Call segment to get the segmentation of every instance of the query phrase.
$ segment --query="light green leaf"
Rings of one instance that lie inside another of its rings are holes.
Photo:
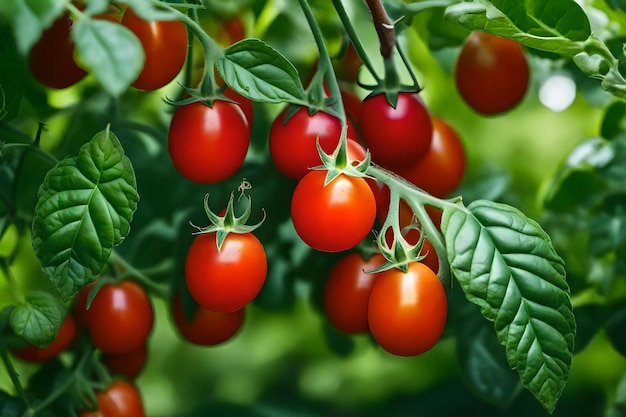
[[[298,72],[291,62],[269,45],[258,39],[245,39],[232,45],[225,50],[223,57],[219,58],[216,63],[221,76],[228,85],[240,94],[254,101],[262,102],[279,103],[287,101],[296,104],[305,104],[305,93]]]
[[[41,291],[34,291],[29,293],[24,303],[18,304],[12,312],[10,319],[10,323],[13,330],[16,334],[21,336],[30,343],[41,347],[46,345],[53,341],[64,318],[65,314],[65,308],[60,300],[50,293]]]
[[[93,139],[81,147],[78,156],[64,159],[48,172],[39,190],[33,225],[33,247],[44,271],[55,285],[63,299],[67,300],[86,284],[94,280],[105,266],[113,248],[121,243],[128,234],[132,217],[137,205],[138,198],[135,175],[130,161],[124,154],[122,146],[116,136],[107,129],[95,135]]]
[[[145,55],[140,41],[129,29],[117,23],[101,19],[81,19],[74,24],[71,33],[72,38],[75,43],[81,64],[93,74],[105,90],[114,96],[119,96],[126,91],[131,84],[136,80],[143,67]]]
[[[460,284],[468,300],[478,305],[484,317],[493,322],[499,342],[504,345],[509,365],[518,372],[522,383],[538,400],[548,412],[552,412],[565,387],[569,375],[576,328],[563,261],[556,253],[549,237],[538,224],[513,207],[479,199],[464,209],[444,211],[441,224],[452,272]]]

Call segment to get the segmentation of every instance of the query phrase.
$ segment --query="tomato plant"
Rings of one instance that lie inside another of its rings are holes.
[[[93,411],[83,411],[80,417],[95,417],[99,416],[110,417],[143,417],[145,413],[140,393],[133,384],[123,380],[115,380],[105,390],[96,394],[98,406],[97,410]]]
[[[148,354],[147,344],[144,344],[139,348],[131,352],[122,354],[104,353],[103,356],[103,362],[112,374],[120,375],[132,380],[138,377],[145,366]]]
[[[371,290],[368,305],[368,322],[371,333],[379,345],[388,352],[402,356],[412,356],[419,355],[431,349],[442,336],[447,316],[447,303],[445,291],[437,276],[430,268],[419,262],[414,262],[408,265],[406,273],[399,270],[388,270],[380,273]]]
[[[60,326],[56,335],[53,341],[44,347],[40,347],[30,344],[24,347],[17,349],[12,352],[15,356],[25,361],[37,363],[47,361],[57,356],[62,352],[69,348],[75,339],[77,332],[76,323],[72,314],[67,314]]]
[[[472,109],[486,115],[495,115],[511,109],[520,103],[527,91],[530,77],[530,69],[522,46],[514,40],[500,37],[487,33],[477,31],[470,34],[465,42],[456,62],[455,71],[455,80],[459,93]]]

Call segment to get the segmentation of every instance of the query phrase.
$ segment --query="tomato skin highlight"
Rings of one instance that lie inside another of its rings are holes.
[[[409,263],[406,274],[397,268],[381,272],[376,280],[371,291],[368,306],[368,320],[371,334],[380,346],[389,353],[400,356],[414,356],[419,355],[431,349],[442,336],[447,317],[447,301],[445,291],[436,274],[425,265],[419,262]]]
[[[182,69],[186,60],[188,39],[186,25],[179,20],[161,21],[146,21],[141,18],[131,9],[127,8],[120,23],[133,32],[141,42],[145,55],[145,61],[142,69],[136,80],[131,84],[135,88],[148,91],[159,89],[172,82]]]
[[[339,119],[327,113],[319,111],[310,116],[307,107],[301,107],[286,123],[284,119],[287,109],[283,110],[272,123],[269,135],[269,146],[270,154],[275,166],[286,176],[295,180],[301,179],[314,167],[321,166],[322,162],[317,149],[317,140],[325,153],[331,154],[338,145],[341,133],[341,123]],[[358,136],[352,123],[348,120],[348,138],[356,139]]]
[[[12,351],[13,355],[24,361],[34,363],[40,363],[45,362],[57,356],[68,348],[74,340],[77,333],[77,326],[74,318],[72,314],[68,313],[61,324],[54,340],[46,346],[40,347],[30,344],[23,348]]]
[[[431,147],[424,157],[415,164],[405,169],[397,169],[396,173],[436,197],[443,198],[459,187],[465,173],[466,161],[465,149],[456,131],[450,125],[440,118],[433,117],[433,137]]]
[[[530,75],[530,69],[522,46],[515,40],[500,37],[483,32],[476,31],[471,33],[466,40],[457,59],[454,74],[458,92],[468,105],[475,111],[484,115],[496,115],[507,111],[518,105],[524,97],[528,88]]]
[[[214,102],[212,107],[200,102],[196,102],[179,106],[175,111],[171,121],[168,136],[168,149],[174,166],[183,176],[192,181],[200,183],[216,183],[230,178],[242,165],[247,153],[250,141],[250,126],[246,117],[238,105],[228,102],[219,100]]]
[[[91,337],[94,346],[106,353],[119,354],[128,354],[141,348],[145,343],[153,327],[154,315],[152,304],[148,294],[139,284],[127,280],[115,284],[111,283],[103,285],[98,292],[86,314],[87,324]]]
[[[267,260],[264,248],[258,239],[251,233],[229,233],[226,237],[220,250],[218,251],[215,232],[198,234],[192,243],[187,253],[185,264],[185,279],[189,292],[199,305],[214,312],[229,313],[242,309],[256,297],[264,284],[267,273]]]
[[[361,253],[350,253],[336,263],[331,270],[324,288],[324,312],[331,324],[338,330],[346,334],[361,334],[369,332],[368,317],[368,305],[370,293],[378,274],[372,274],[368,273],[383,264],[385,260],[381,254],[374,254],[366,261]]]
[[[358,126],[363,140],[370,152],[373,161],[392,170],[396,168],[405,167],[415,163],[425,155],[431,145],[433,128],[430,115],[419,96],[414,93],[399,93],[396,108],[392,107],[384,94],[379,94],[365,98],[361,106]]]
[[[245,308],[228,313],[214,312],[199,306],[191,320],[188,322],[185,317],[180,299],[180,297],[174,297],[172,301],[172,313],[175,324],[181,336],[190,343],[201,346],[215,346],[223,343],[234,337],[240,329],[245,319]]]
[[[340,174],[328,184],[324,186],[327,170],[313,170],[299,181],[293,193],[291,203],[291,215],[293,224],[297,233],[303,241],[316,250],[327,252],[340,252],[354,247],[365,238],[372,228],[376,217],[376,203],[372,190],[364,179]]]

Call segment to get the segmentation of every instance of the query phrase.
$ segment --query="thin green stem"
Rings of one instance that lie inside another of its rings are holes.
[[[16,370],[5,346],[0,346],[0,357],[1,357],[10,379],[16,390],[18,394],[28,409],[30,407],[30,402],[26,393],[19,379],[19,375]]]
[[[421,89],[417,78],[409,60],[399,42],[396,42],[396,49],[401,57],[402,61],[410,76],[413,83],[413,87],[414,87],[416,91],[420,91]]]
[[[19,143],[7,143],[0,145],[0,158],[3,153],[15,149],[26,148],[42,156],[53,165],[58,164],[58,159],[53,155],[44,149],[38,146],[34,146],[33,144]]]
[[[138,282],[151,292],[164,299],[169,299],[170,295],[170,287],[167,285],[154,282],[148,275],[170,271],[173,266],[172,262],[165,261],[149,269],[140,270],[136,268],[128,262],[121,256],[117,252],[113,251],[111,255],[111,261],[122,268],[123,272],[120,276],[120,280],[127,277]]]
[[[381,80],[376,71],[367,53],[365,48],[360,40],[360,38],[343,5],[341,0],[332,0],[333,4],[346,31],[350,40],[363,64],[367,69],[375,80],[377,84],[380,84]]]

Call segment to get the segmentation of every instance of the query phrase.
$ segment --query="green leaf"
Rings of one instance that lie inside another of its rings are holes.
[[[25,411],[25,406],[22,401],[18,398],[12,396],[6,392],[0,389],[0,417],[22,417]]]
[[[622,101],[616,101],[607,108],[601,127],[601,136],[606,139],[612,139],[624,133],[626,129],[626,104]]]
[[[17,305],[11,314],[10,323],[13,330],[16,334],[24,338],[27,342],[41,347],[46,345],[53,341],[57,334],[59,328],[66,312],[64,306],[58,298],[48,292],[38,291],[32,291],[26,298],[25,302]]]
[[[94,280],[104,267],[114,247],[120,244],[129,232],[131,219],[136,208],[138,199],[134,170],[119,141],[113,133],[107,129],[95,135],[92,140],[81,147],[78,156],[64,159],[48,172],[39,190],[33,225],[33,246],[36,254],[41,261],[42,268],[59,291],[63,299],[67,300],[86,284]]]
[[[306,104],[306,96],[297,70],[283,55],[264,42],[258,39],[246,39],[236,43],[225,49],[223,57],[219,58],[216,63],[219,71],[226,84],[242,95],[254,101],[274,103],[288,102],[296,104]]]
[[[507,359],[512,369],[516,369],[524,386],[533,394],[548,412],[552,412],[563,391],[569,375],[574,341],[575,323],[563,261],[556,253],[549,237],[538,224],[513,207],[479,199],[464,209],[444,211],[441,224],[452,272],[460,284],[468,300],[479,306],[484,317],[493,322],[499,342],[505,346]]]
[[[518,377],[508,366],[505,354],[492,330],[484,320],[465,320],[459,331],[457,341],[457,354],[461,371],[465,381],[473,392],[485,401],[500,407],[506,407],[517,397],[522,388]]]
[[[470,30],[480,30],[496,35],[514,39],[526,46],[571,57],[583,51],[584,47],[584,42],[591,34],[589,21],[583,9],[573,0],[496,0],[490,1],[476,0],[472,2],[460,2],[447,8],[445,15]]]
[[[2,62],[2,71],[0,71],[0,120],[8,121],[17,115],[20,105],[22,93],[21,78],[22,70],[19,64],[20,62],[15,42],[13,36],[8,27],[4,25],[0,25],[0,62]]]
[[[81,64],[93,74],[107,92],[116,97],[124,93],[137,78],[143,67],[145,56],[140,40],[129,29],[117,23],[100,19],[81,19],[73,25],[71,33],[72,38],[75,43]]]
[[[25,55],[40,37],[43,31],[52,25],[53,21],[62,14],[65,9],[65,5],[69,1],[49,0],[4,0],[0,2],[0,17],[6,17],[12,27],[18,50],[21,54]]]
[[[123,0],[119,3],[125,4],[133,10],[138,16],[147,21],[166,20],[173,20],[177,18],[177,15],[171,11],[156,7],[154,2],[151,0]]]

